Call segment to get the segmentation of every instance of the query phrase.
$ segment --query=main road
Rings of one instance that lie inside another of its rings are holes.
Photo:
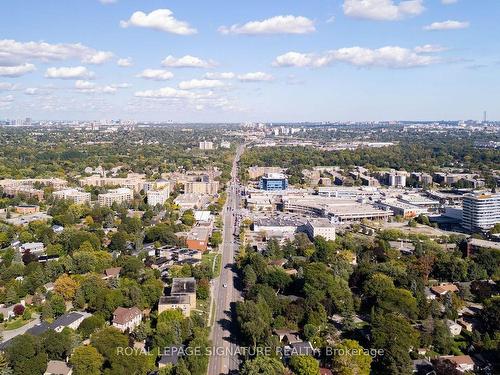
[[[237,276],[234,263],[236,250],[238,246],[235,240],[239,231],[239,227],[236,214],[239,206],[239,186],[237,176],[239,159],[245,146],[238,146],[231,170],[231,179],[227,191],[227,199],[222,213],[223,217],[223,241],[221,245],[222,253],[222,264],[220,277],[214,279],[212,287],[212,292],[216,308],[215,313],[215,318],[211,333],[211,338],[213,349],[208,368],[208,375],[214,375],[238,373],[239,361],[237,354],[236,354],[238,346],[234,339],[233,331],[232,312],[231,306],[234,302],[242,300],[241,292],[235,287],[235,283]]]

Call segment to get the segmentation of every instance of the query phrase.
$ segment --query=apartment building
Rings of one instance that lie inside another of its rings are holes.
[[[83,204],[90,203],[91,199],[91,193],[86,192],[75,189],[63,189],[65,190],[61,190],[53,192],[52,194],[54,198],[59,199],[69,200],[77,204]]]
[[[116,189],[110,190],[106,193],[98,195],[98,201],[99,205],[104,206],[110,206],[114,203],[120,204],[124,202],[130,202],[133,198],[133,191],[128,188],[120,188]]]
[[[146,194],[147,196],[147,201],[150,206],[162,205],[166,202],[169,197],[170,193],[170,187],[166,187],[160,190],[148,190]]]
[[[186,194],[206,194],[213,195],[217,194],[219,187],[219,181],[186,181],[184,184],[184,189]]]
[[[80,186],[97,186],[101,187],[108,186],[119,186],[125,188],[131,189],[135,192],[139,192],[144,189],[144,186],[146,182],[144,174],[129,173],[126,178],[103,177],[99,175],[93,175],[79,180]]]
[[[28,198],[35,198],[40,201],[44,200],[44,191],[42,190],[36,189],[28,185],[9,185],[3,187],[3,191],[5,195],[11,197],[15,197],[20,195],[24,196]]]
[[[320,236],[328,240],[334,241],[336,237],[335,226],[327,219],[321,218],[316,219],[312,219],[307,221],[305,226],[305,230],[309,237],[313,239],[318,236]]]
[[[464,195],[463,202],[462,223],[462,227],[468,231],[487,230],[493,227],[495,224],[500,222],[500,194],[484,193],[472,193]]]
[[[387,174],[387,182],[389,186],[396,187],[405,187],[406,185],[406,179],[407,175],[406,172],[396,171],[398,172],[392,172]]]
[[[213,150],[213,142],[207,141],[201,141],[203,142],[199,142],[199,149],[202,150]]]

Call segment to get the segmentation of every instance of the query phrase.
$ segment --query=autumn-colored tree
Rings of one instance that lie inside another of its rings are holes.
[[[73,299],[78,288],[78,282],[66,274],[62,274],[54,283],[54,289],[56,293],[62,296],[65,300],[69,300]]]

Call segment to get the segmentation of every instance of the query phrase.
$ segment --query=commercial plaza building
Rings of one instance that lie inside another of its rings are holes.
[[[478,193],[474,194],[464,194],[463,203],[462,224],[463,228],[470,231],[487,230],[493,227],[496,223],[500,223],[500,194],[484,193]]]

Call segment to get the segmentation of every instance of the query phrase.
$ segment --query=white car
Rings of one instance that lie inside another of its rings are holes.
[[[225,282],[223,285],[224,288],[227,288],[227,284]]]

